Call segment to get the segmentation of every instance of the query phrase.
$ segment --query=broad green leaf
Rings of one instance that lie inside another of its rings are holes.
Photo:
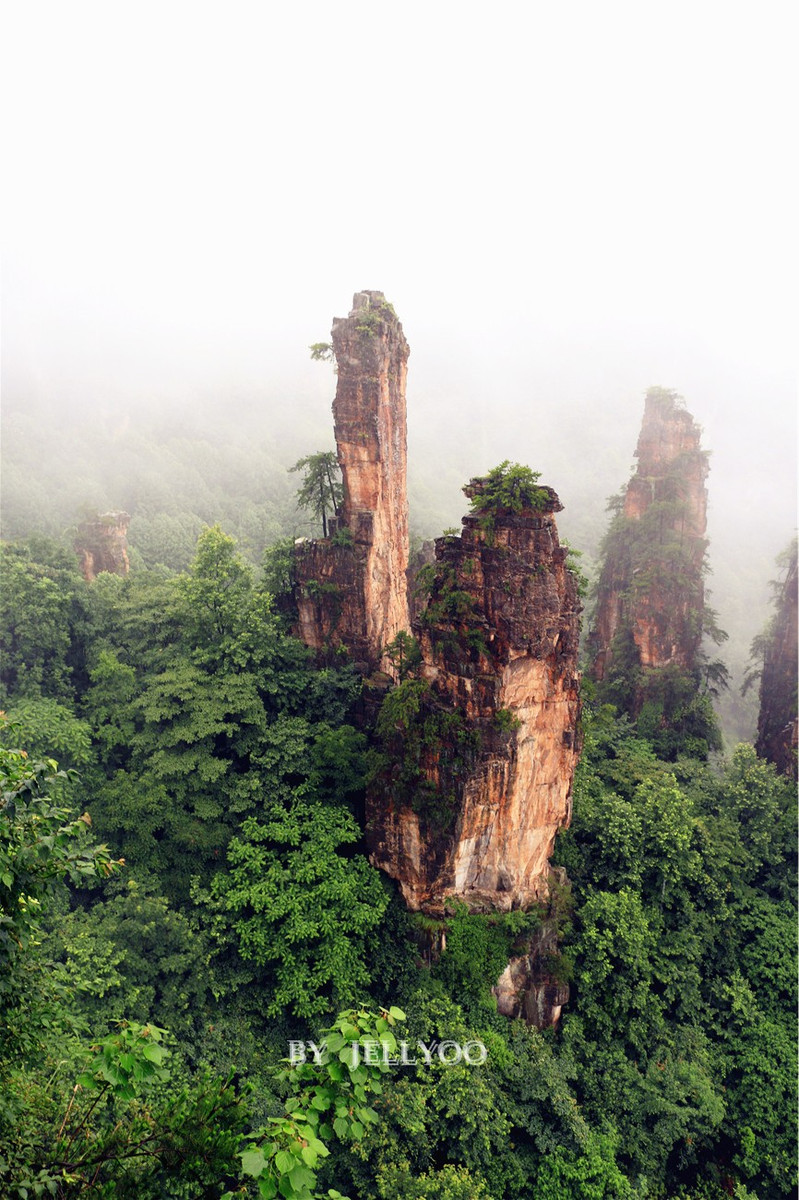
[[[299,1192],[305,1187],[310,1188],[314,1187],[316,1180],[316,1176],[314,1172],[301,1165],[297,1164],[292,1169],[289,1174],[289,1178],[293,1187]]]
[[[257,1148],[244,1151],[240,1154],[242,1165],[242,1173],[254,1178],[258,1178],[266,1166],[267,1161],[262,1149]]]
[[[288,1174],[295,1165],[295,1159],[288,1151],[279,1151],[275,1157],[275,1166],[277,1170],[281,1175]]]

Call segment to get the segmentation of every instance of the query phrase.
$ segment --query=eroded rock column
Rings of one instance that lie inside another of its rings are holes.
[[[406,581],[409,547],[406,481],[407,463],[406,380],[409,348],[396,313],[380,291],[356,292],[349,317],[334,320],[331,336],[339,376],[333,410],[337,452],[343,478],[344,496],[341,517],[331,522],[331,537],[298,545],[296,560],[299,635],[316,649],[346,647],[365,673],[387,664],[383,650],[399,631],[409,629]]]
[[[409,908],[442,915],[449,899],[456,897],[476,912],[505,911],[527,907],[547,896],[550,856],[557,830],[570,822],[573,775],[578,753],[579,679],[577,668],[579,603],[576,578],[566,565],[567,551],[559,544],[554,514],[561,506],[552,489],[541,489],[546,495],[543,511],[497,512],[489,530],[474,515],[464,518],[462,535],[437,539],[435,565],[427,574],[428,602],[414,628],[422,651],[418,677],[403,684],[411,700],[418,694],[419,708],[388,748],[401,763],[409,752],[418,756],[417,778],[399,778],[392,763],[370,792],[367,805],[367,835],[374,863],[398,881]]]
[[[673,665],[688,672],[695,668],[701,642],[704,601],[703,563],[706,548],[707,456],[701,449],[701,430],[676,393],[653,387],[646,395],[644,418],[636,450],[637,470],[629,482],[607,539],[606,553],[597,590],[597,606],[589,644],[592,660],[591,674],[599,683],[608,675],[613,661],[626,649],[618,639],[625,634],[641,668],[656,669]]]
[[[83,522],[79,527],[74,542],[75,551],[79,558],[82,572],[87,582],[92,582],[100,572],[106,572],[122,576],[127,575],[130,569],[127,544],[127,532],[131,518],[127,512],[116,511],[99,515],[94,519]]]
[[[779,593],[772,625],[767,636],[760,690],[760,703],[756,747],[757,753],[775,764],[779,771],[795,780],[797,776],[797,627],[798,576],[796,543],[793,543],[787,573]]]
[[[408,347],[395,314],[380,292],[357,293],[350,316],[333,324],[333,346],[339,373],[334,412],[337,451],[344,482],[344,503],[327,539],[300,542],[295,553],[299,636],[320,652],[344,646],[366,676],[361,716],[380,758],[366,797],[366,836],[372,862],[397,881],[408,907],[442,919],[451,914],[454,900],[486,914],[539,907],[545,918],[536,936],[510,961],[495,989],[499,1011],[545,1026],[555,1022],[568,991],[548,972],[558,939],[550,892],[566,881],[548,865],[557,830],[570,822],[573,775],[579,752],[578,585],[559,540],[554,514],[562,507],[551,488],[528,488],[529,503],[480,507],[490,477],[475,480],[464,490],[475,502],[459,536],[445,536],[408,566],[405,386]]]

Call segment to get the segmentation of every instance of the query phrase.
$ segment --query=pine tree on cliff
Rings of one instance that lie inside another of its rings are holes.
[[[775,610],[764,631],[754,639],[751,649],[753,664],[744,681],[743,692],[760,679],[760,702],[756,746],[758,755],[774,763],[781,773],[797,780],[797,600],[798,596],[797,543],[795,538],[777,560],[778,566],[786,569],[783,578],[772,582]]]
[[[702,649],[703,634],[718,643],[727,637],[716,627],[713,612],[704,604],[707,452],[700,448],[700,429],[675,391],[651,387],[646,394],[644,418],[636,450],[637,470],[624,490],[608,504],[613,516],[602,547],[602,566],[596,589],[596,608],[589,642],[590,670],[601,702],[612,703],[635,722],[639,733],[652,741],[659,756],[672,760],[682,753],[703,758],[722,744],[710,697],[718,687],[727,685],[723,664],[707,661]]]

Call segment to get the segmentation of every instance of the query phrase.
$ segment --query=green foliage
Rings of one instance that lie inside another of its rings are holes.
[[[119,1196],[148,1200],[204,1195],[222,1179],[235,1177],[239,1165],[236,1156],[246,1115],[229,1081],[215,1080],[202,1071],[190,1085],[182,1085],[167,1062],[166,1032],[150,1023],[122,1022],[116,1031],[89,1047],[78,1046],[73,1063],[49,1061],[50,1072],[30,1071],[14,1080],[28,1105],[4,1147],[7,1156],[0,1160],[0,1177],[6,1188],[4,1195],[21,1199],[32,1196]],[[67,1065],[79,1071],[72,1086],[67,1088],[60,1071]]]
[[[302,484],[297,493],[297,503],[314,517],[321,520],[324,538],[328,536],[328,526],[327,519],[329,514],[338,515],[343,497],[343,489],[340,474],[340,468],[334,451],[316,453],[300,459],[290,468],[291,472],[303,471]]]
[[[578,589],[578,596],[584,598],[588,596],[590,589],[590,584],[589,579],[582,569],[582,562],[583,552],[572,547],[565,539],[561,539],[561,546],[566,549],[567,553],[566,564],[568,570],[573,574],[577,581]]]
[[[314,782],[329,795],[339,795],[330,773],[341,770],[342,798],[349,799],[359,785],[360,751],[344,721],[361,685],[351,671],[311,671],[307,650],[283,632],[281,619],[272,611],[270,595],[255,583],[252,570],[237,552],[233,541],[216,526],[202,533],[190,572],[156,588],[143,588],[131,580],[114,599],[117,646],[99,649],[85,700],[86,715],[94,722],[107,776],[92,783],[91,812],[104,836],[124,845],[137,874],[155,873],[166,896],[186,902],[192,874],[206,882],[222,862],[226,845],[245,817],[259,810],[263,796],[289,799],[300,784]]]
[[[642,674],[638,692],[639,711],[637,721],[639,734],[651,741],[657,755],[666,761],[674,761],[680,754],[705,760],[710,751],[722,749],[721,735],[709,695],[701,691],[696,676],[682,670],[673,664],[661,668],[651,669]]]
[[[218,914],[230,914],[216,929],[230,928],[242,957],[269,969],[273,989],[267,1010],[273,1015],[287,1009],[298,1016],[308,1018],[331,1012],[335,1006],[363,992],[371,980],[364,954],[367,936],[379,923],[389,901],[378,874],[361,856],[345,857],[339,849],[357,842],[361,833],[349,813],[296,796],[287,808],[276,802],[266,803],[261,819],[248,818],[228,849],[229,874],[216,874],[211,887],[212,907]]]
[[[389,1070],[381,1056],[398,1052],[392,1027],[406,1015],[395,1006],[375,1012],[365,1009],[351,1009],[341,1013],[320,1040],[321,1062],[300,1064],[281,1074],[292,1090],[283,1115],[270,1118],[266,1126],[252,1133],[249,1145],[241,1153],[243,1174],[258,1181],[258,1195],[268,1198],[282,1196],[290,1200],[315,1200],[319,1165],[331,1153],[325,1143],[335,1139],[349,1143],[362,1139],[367,1129],[378,1123],[379,1117],[371,1102],[383,1092],[381,1077]],[[326,1194],[335,1200],[342,1193],[330,1188]],[[226,1193],[226,1200],[232,1200],[234,1193]]]
[[[331,544],[338,547],[351,548],[354,544],[354,540],[352,532],[348,527],[343,526],[336,529],[331,538]]]
[[[494,723],[499,731],[506,734],[511,733],[521,727],[521,721],[511,710],[503,708],[498,708],[494,714]]]
[[[398,681],[403,682],[417,670],[421,663],[421,647],[414,637],[402,629],[384,649],[384,654],[392,664],[397,674]]]
[[[454,917],[446,922],[446,948],[433,972],[434,977],[441,979],[450,993],[466,1011],[494,1010],[496,1006],[490,991],[504,970],[521,935],[532,932],[540,923],[540,915],[535,912],[523,913],[519,911],[503,914],[470,913],[465,903],[454,902]]]
[[[170,571],[183,571],[188,567],[194,556],[197,539],[202,530],[204,523],[200,516],[193,512],[150,512],[140,507],[132,517],[128,531],[128,540],[133,553],[133,564],[138,556],[151,569],[160,567]]]
[[[79,995],[79,1009],[95,1029],[124,1018],[146,1023],[153,1016],[181,1040],[184,1051],[195,1041],[199,1026],[208,1009],[208,994],[211,981],[208,946],[185,914],[172,908],[164,897],[148,894],[148,888],[131,879],[117,894],[86,909],[77,906],[56,920],[45,945],[57,961],[52,968],[61,985],[70,993]]]
[[[575,959],[572,999],[563,1020],[563,1046],[579,1065],[578,1094],[589,1122],[612,1122],[620,1136],[618,1156],[630,1174],[660,1193],[681,1179],[732,1173],[763,1195],[784,1196],[791,1187],[788,1140],[777,1126],[792,1126],[796,1082],[789,1083],[787,1046],[794,1042],[795,932],[788,935],[789,909],[795,923],[795,815],[789,787],[746,746],[740,746],[720,777],[684,760],[671,768],[654,757],[651,747],[605,709],[586,710],[585,752],[577,775],[573,829],[559,836],[558,854],[571,876],[577,901],[568,951]]]
[[[84,766],[93,760],[92,741],[92,730],[88,723],[77,718],[69,707],[51,698],[19,699],[11,705],[6,713],[8,724],[0,730],[0,743],[28,746],[28,753],[35,759],[56,757],[65,770]]]
[[[467,1168],[450,1165],[424,1172],[418,1177],[411,1177],[401,1164],[389,1164],[381,1172],[377,1180],[382,1200],[490,1200],[491,1193],[487,1189],[485,1182],[479,1177],[475,1178]]]
[[[580,1152],[571,1151],[560,1146],[541,1163],[536,1180],[536,1200],[626,1200],[634,1195],[632,1187],[617,1165],[615,1156],[617,1148],[616,1139],[609,1135],[591,1134]]]
[[[276,583],[261,581],[230,537],[207,528],[184,575],[150,571],[83,584],[68,551],[32,544],[7,550],[15,598],[5,609],[12,669],[4,679],[17,726],[4,740],[80,764],[94,828],[137,864],[137,882],[102,882],[113,859],[59,798],[78,785],[6,748],[0,828],[0,934],[4,1056],[0,1065],[0,1193],[156,1197],[348,1194],[367,1200],[630,1196],[721,1199],[721,1192],[779,1200],[794,1187],[795,807],[791,787],[745,746],[713,772],[684,753],[707,753],[709,715],[691,680],[664,673],[650,681],[644,703],[627,718],[586,700],[585,750],[576,782],[574,824],[559,837],[558,855],[573,881],[573,910],[563,922],[563,960],[574,968],[560,1030],[543,1034],[498,1016],[489,992],[510,957],[527,953],[537,913],[411,915],[362,856],[360,826],[366,756],[387,797],[411,803],[435,829],[448,826],[482,735],[492,745],[513,732],[513,719],[503,711],[481,731],[471,728],[416,677],[415,643],[399,638],[387,649],[401,682],[386,695],[372,745],[346,721],[362,685],[352,670],[311,670],[305,649],[286,635],[268,593],[292,586],[293,543],[275,561]],[[364,1006],[339,1016],[331,1035],[365,1037],[396,1012],[369,1009],[368,990],[401,997],[411,1042],[482,1039],[490,1056],[479,1068],[430,1062],[355,1079],[362,1066],[338,1058],[275,1082],[271,1070],[307,1021],[351,1002]],[[429,633],[479,666],[480,649],[466,581],[437,564],[422,575],[434,611]],[[628,682],[641,686],[640,663],[629,645],[609,676],[619,708]],[[642,595],[683,565],[669,550],[657,572],[641,572]],[[650,534],[666,533],[680,515],[677,495],[657,509]],[[419,952],[425,933],[447,944],[433,965]],[[234,1092],[227,1071],[246,1081]],[[707,663],[695,678],[712,684]]]
[[[468,725],[459,711],[438,702],[426,680],[408,678],[388,692],[381,705],[376,724],[379,751],[372,756],[371,779],[379,779],[388,793],[409,804],[435,825],[446,827],[454,815],[462,782],[472,768],[481,742],[480,733]]]
[[[65,881],[105,877],[118,865],[105,847],[89,842],[87,816],[72,820],[67,809],[54,805],[46,794],[56,775],[56,763],[31,763],[22,751],[0,750],[2,801],[0,813],[0,990],[4,1019],[0,1034],[0,1079],[3,1085],[0,1106],[0,1187],[8,1197],[91,1194],[151,1197],[192,1194],[181,1190],[179,1182],[210,1185],[229,1165],[238,1140],[238,1102],[228,1085],[198,1080],[189,1088],[164,1094],[169,1081],[163,1030],[149,1023],[125,1022],[90,1048],[75,1039],[76,1017],[68,1008],[69,991],[59,986],[41,952],[43,918],[63,893]],[[146,1095],[155,1089],[155,1105]]]
[[[94,732],[94,736],[107,769],[121,767],[128,761],[127,749],[137,727],[133,706],[137,688],[136,672],[132,666],[121,661],[115,651],[102,648],[98,653],[95,666],[89,671],[90,685],[84,701],[84,710]]]
[[[515,1194],[522,1177],[509,1142],[511,1127],[486,1066],[443,1065],[436,1054],[428,1064],[420,1054],[417,1066],[384,1076],[380,1123],[371,1125],[346,1159],[338,1157],[339,1170],[357,1195],[380,1198],[407,1194],[403,1189],[415,1187],[414,1182],[448,1165],[459,1167],[478,1195],[483,1189],[493,1196]],[[417,1002],[409,1015],[408,1040],[430,1046],[450,1039],[464,1045],[478,1035],[466,1022],[459,1008],[449,1001],[432,996]]]
[[[291,594],[295,585],[295,550],[293,538],[283,538],[276,542],[266,550],[263,560],[263,585],[266,591],[275,597],[283,597]]]
[[[33,537],[24,542],[0,545],[0,699],[46,697],[62,701],[72,699],[76,671],[80,670],[83,649],[80,634],[83,622],[86,586],[78,570],[76,557],[51,539]]]
[[[525,508],[537,512],[545,509],[549,499],[547,490],[536,486],[541,472],[534,472],[528,467],[505,460],[486,475],[474,480],[464,489],[470,500],[470,511],[478,515],[505,512],[521,513]]]
[[[612,498],[609,507],[614,514],[600,549],[602,564],[595,591],[599,605],[611,603],[616,614],[616,630],[607,655],[603,677],[597,686],[597,696],[637,721],[642,734],[653,741],[658,754],[671,762],[681,754],[706,759],[711,751],[721,748],[721,737],[710,699],[728,686],[728,672],[722,661],[709,659],[703,647],[703,638],[718,645],[728,637],[717,625],[716,614],[705,601],[706,540],[696,533],[691,494],[694,479],[705,470],[706,453],[698,450],[682,453],[671,462],[668,473],[648,482],[653,490],[644,511],[636,516],[624,515],[625,494]],[[666,664],[656,668],[642,665],[637,643],[642,623],[648,626]],[[666,389],[650,389],[648,396],[670,412],[679,397]]]
[[[379,306],[381,308],[363,308],[358,311],[358,315],[356,323],[356,328],[358,332],[372,338],[382,328],[384,319],[384,312],[388,312],[388,307]]]
[[[434,645],[446,653],[456,649],[468,656],[470,660],[477,662],[480,655],[487,655],[489,650],[485,637],[486,619],[476,611],[474,595],[463,587],[452,566],[436,563],[423,566],[417,574],[415,587],[416,595],[428,597],[419,617],[420,624],[430,630]],[[466,560],[463,565],[464,574],[471,574],[472,560]]]
[[[90,877],[107,877],[122,860],[114,860],[107,846],[92,844],[87,833],[91,823],[87,814],[76,818],[69,808],[54,803],[47,793],[60,776],[55,761],[31,762],[24,751],[0,749],[0,784],[2,788],[0,808],[0,994],[5,1018],[0,1030],[0,1065],[10,1063],[14,1050],[34,1043],[38,1032],[31,1012],[28,988],[37,968],[30,951],[37,945],[43,914],[62,890],[66,878],[79,882]]]
[[[309,345],[311,357],[314,361],[322,361],[329,362],[334,361],[334,355],[332,343],[319,342]]]

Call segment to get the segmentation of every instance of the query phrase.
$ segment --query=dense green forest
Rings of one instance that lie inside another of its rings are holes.
[[[560,925],[560,950],[551,967],[572,989],[557,1030],[540,1031],[498,1015],[490,990],[521,933],[541,918],[535,911],[506,918],[452,911],[443,952],[436,923],[407,912],[393,885],[367,862],[362,836],[364,786],[374,756],[356,718],[362,683],[345,661],[318,670],[289,629],[279,594],[286,575],[277,535],[292,531],[294,477],[287,485],[264,464],[264,512],[245,509],[232,524],[244,547],[213,521],[214,495],[173,521],[139,514],[141,541],[130,574],[84,582],[68,540],[37,534],[2,546],[2,808],[0,812],[0,1076],[0,1191],[5,1196],[209,1197],[346,1195],[364,1200],[680,1197],[777,1200],[795,1189],[795,827],[793,786],[745,745],[709,763],[672,745],[668,762],[618,708],[584,695],[584,750],[576,779],[573,826],[559,836],[555,855],[571,882],[553,900]],[[479,1044],[487,1047],[485,1062],[448,1064],[432,1053],[400,1069],[354,1057],[352,1042]],[[286,1070],[289,1043],[322,1039],[327,1030],[329,1060]]]

